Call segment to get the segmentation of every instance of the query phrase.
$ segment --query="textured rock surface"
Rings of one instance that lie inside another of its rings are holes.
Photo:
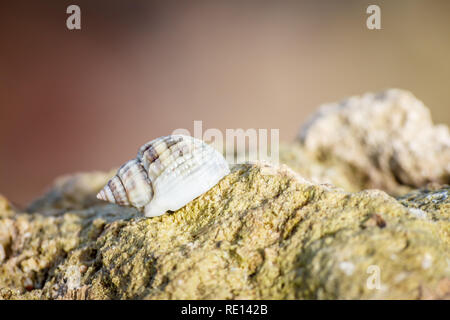
[[[215,187],[180,210],[155,218],[144,218],[134,210],[97,202],[91,198],[100,187],[97,182],[110,177],[107,173],[100,180],[99,173],[78,175],[58,186],[40,201],[40,213],[0,213],[0,238],[5,252],[0,269],[0,294],[7,299],[28,298],[61,299],[97,299],[120,298],[181,299],[249,298],[253,299],[334,298],[446,298],[450,290],[448,244],[450,223],[448,218],[449,188],[417,192],[398,201],[381,191],[374,190],[350,193],[324,185],[312,184],[286,167],[276,168],[265,165],[239,165]],[[374,289],[366,284],[374,267],[380,270],[380,288]],[[422,210],[426,214],[419,214],[414,210]]]
[[[94,197],[115,171],[77,174],[60,178],[46,195],[32,203],[26,212],[21,212],[0,195],[0,298],[9,299],[334,299],[423,299],[450,298],[450,186],[450,140],[447,126],[433,126],[427,109],[407,91],[391,90],[381,93],[351,98],[339,104],[326,105],[304,126],[297,142],[280,145],[281,167],[264,164],[239,164],[216,186],[178,211],[154,218],[145,218],[134,209],[101,202]],[[362,190],[375,187],[384,190]]]
[[[396,89],[392,89],[376,94],[369,93],[359,97],[355,96],[338,103],[324,104],[301,129],[299,143],[288,147],[287,154],[282,154],[280,159],[308,177],[309,172],[304,172],[298,161],[311,158],[316,167],[321,164],[323,169],[312,172],[312,176],[318,176],[319,180],[330,181],[349,190],[360,190],[368,188],[377,188],[398,195],[431,182],[450,184],[450,135],[447,127],[443,125],[433,125],[428,109],[409,92]]]

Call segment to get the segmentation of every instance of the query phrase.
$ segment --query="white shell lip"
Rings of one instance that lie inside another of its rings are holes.
[[[228,164],[222,155],[216,150],[202,141],[189,136],[179,135],[171,135],[155,139],[143,145],[139,150],[136,158],[129,161],[119,169],[117,173],[97,195],[98,199],[122,205],[134,206],[148,217],[160,216],[168,211],[176,211],[214,187],[222,178],[230,173]]]
[[[171,189],[170,193],[172,197],[161,195],[159,195],[157,190],[155,200],[150,201],[145,208],[145,215],[148,217],[158,216],[163,214],[168,211],[175,211],[183,207],[188,203],[202,195],[208,191],[218,183],[222,178],[230,173],[228,165],[226,162],[213,161],[209,162],[205,162],[184,179],[179,179],[180,183],[176,185]],[[158,190],[163,189],[156,185],[154,189]]]

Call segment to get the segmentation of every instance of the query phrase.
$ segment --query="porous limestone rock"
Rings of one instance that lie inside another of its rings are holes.
[[[362,175],[346,162],[333,160],[323,161],[316,159],[314,153],[309,152],[297,141],[289,143],[282,142],[279,149],[280,163],[287,165],[302,176],[314,183],[321,184],[328,184],[336,186],[350,192],[355,192],[363,190],[367,183],[367,178]]]
[[[355,96],[338,103],[325,104],[302,126],[299,136],[299,144],[288,148],[288,156],[281,155],[282,161],[294,167],[303,168],[295,164],[297,159],[312,157],[314,165],[322,164],[320,175],[338,185],[343,182],[342,186],[360,190],[370,188],[382,189],[391,194],[400,195],[412,189],[421,187],[428,183],[450,184],[450,135],[447,125],[433,125],[429,110],[409,92],[397,89],[391,89],[376,94],[368,93],[361,96]]]
[[[0,195],[0,298],[7,299],[368,299],[423,299],[450,298],[450,140],[447,126],[433,126],[428,110],[407,91],[389,90],[382,93],[353,97],[341,103],[325,105],[304,125],[298,141],[280,144],[280,155],[281,167],[261,163],[235,165],[231,173],[210,190],[177,211],[153,218],[145,218],[135,209],[102,202],[94,197],[116,171],[75,174],[58,179],[52,189],[22,212]],[[363,190],[375,187],[382,190]]]
[[[32,213],[0,214],[0,239],[5,252],[0,268],[0,297],[8,299],[297,299],[448,298],[450,292],[448,195],[449,187],[417,192],[397,200],[381,191],[373,190],[351,193],[329,186],[306,181],[286,166],[277,167],[261,164],[239,164],[216,186],[178,211],[153,218],[145,218],[134,209],[99,202],[92,198],[101,186],[100,180],[107,180],[112,173],[77,175],[58,185],[36,204]],[[412,209],[423,210],[425,214],[419,214]]]

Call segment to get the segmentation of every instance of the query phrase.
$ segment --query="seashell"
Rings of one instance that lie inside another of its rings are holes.
[[[97,195],[98,199],[125,206],[133,206],[149,217],[161,215],[168,211],[175,211],[209,190],[230,172],[228,164],[222,155],[213,148],[202,141],[189,136],[179,135],[171,135],[155,139],[143,145],[139,150],[136,158],[127,162],[119,168],[117,173],[104,187]]]

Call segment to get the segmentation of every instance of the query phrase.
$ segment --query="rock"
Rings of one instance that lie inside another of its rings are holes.
[[[358,172],[346,162],[340,161],[321,161],[315,158],[314,153],[309,152],[298,142],[286,143],[281,143],[279,155],[280,157],[280,163],[287,165],[302,176],[315,183],[320,184],[330,184],[342,188],[346,191],[355,192],[363,190],[366,183],[367,178]]]
[[[0,218],[5,218],[10,217],[14,215],[14,210],[16,210],[12,204],[3,196],[0,193]]]
[[[22,212],[0,195],[0,298],[7,299],[427,299],[450,299],[450,140],[447,126],[433,126],[428,110],[410,93],[399,90],[389,90],[383,93],[353,97],[341,103],[324,105],[303,127],[298,141],[280,144],[280,167],[261,163],[235,165],[231,173],[213,188],[181,209],[155,218],[146,218],[134,209],[101,202],[94,196],[116,171],[74,174],[58,179],[52,189]]]
[[[449,298],[449,277],[449,187],[433,190],[421,190],[397,200],[379,189],[349,193],[331,186],[309,182],[286,166],[277,167],[261,164],[235,165],[230,174],[211,190],[177,211],[153,218],[145,218],[133,209],[102,203],[92,198],[110,174],[84,174],[80,184],[80,175],[65,179],[65,184],[59,184],[40,200],[34,213],[0,214],[0,239],[9,239],[4,244],[7,249],[0,270],[0,297],[7,299],[295,299]],[[412,208],[426,212],[419,215]]]
[[[446,125],[433,125],[429,110],[409,92],[396,89],[392,89],[376,94],[368,93],[359,97],[355,96],[338,103],[324,104],[301,129],[298,144],[289,149],[296,149],[297,157],[281,156],[283,162],[295,167],[296,158],[313,158],[309,161],[324,166],[321,176],[349,190],[361,190],[369,188],[382,189],[393,195],[400,195],[430,183],[450,184],[450,135]],[[331,172],[325,168],[332,168]]]
[[[106,174],[102,172],[80,173],[72,175],[66,175],[56,179],[54,187],[50,190],[42,197],[37,199],[31,203],[27,209],[28,212],[35,212],[37,211],[44,212],[48,215],[54,215],[67,210],[87,208],[96,203],[98,203],[95,192],[96,192],[107,183],[110,178],[115,174],[116,170],[115,168]]]
[[[450,202],[449,185],[442,186],[436,185],[426,188],[420,189],[398,198],[402,204],[409,208],[415,215],[435,221],[444,220],[450,220]],[[424,215],[419,213],[418,210],[427,213]]]

